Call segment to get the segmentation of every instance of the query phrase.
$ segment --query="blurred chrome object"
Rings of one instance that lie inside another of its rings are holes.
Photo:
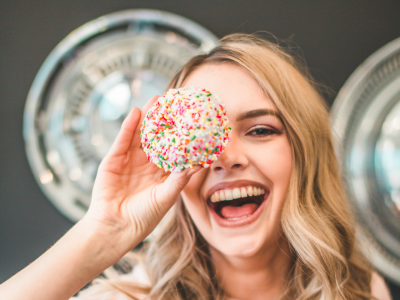
[[[339,93],[332,108],[331,117],[334,132],[337,136],[336,150],[341,164],[348,196],[351,201],[359,223],[359,233],[365,249],[379,271],[400,284],[400,39],[396,39],[379,50],[370,57],[353,73]]]
[[[174,73],[192,57],[210,50],[218,43],[217,38],[210,32],[199,25],[185,18],[170,13],[153,10],[128,10],[107,15],[87,23],[70,34],[55,48],[44,62],[33,83],[26,102],[23,125],[27,156],[36,180],[43,191],[56,207],[72,221],[77,221],[84,215],[90,203],[91,192],[99,163],[107,152],[119,130],[123,120],[133,107],[142,107],[152,95],[162,95]]]

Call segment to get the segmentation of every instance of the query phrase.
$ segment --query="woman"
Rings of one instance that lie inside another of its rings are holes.
[[[153,97],[141,112],[136,107],[127,117],[115,142],[100,166],[94,188],[91,206],[86,216],[38,260],[0,286],[0,299],[68,299],[90,280],[119,260],[150,233],[174,204],[173,215],[146,250],[143,267],[136,266],[132,274],[111,280],[102,280],[79,295],[80,299],[173,299],[372,299],[388,300],[390,296],[382,279],[374,273],[361,253],[355,237],[353,220],[348,209],[333,148],[327,110],[322,99],[306,76],[301,73],[294,60],[277,46],[254,36],[235,34],[221,40],[221,45],[208,54],[194,57],[173,79],[171,87],[196,86],[208,89],[219,95],[225,104],[232,131],[231,140],[223,154],[207,169],[194,168],[178,173],[167,174],[149,162],[141,148],[139,127],[145,113],[158,97]],[[223,197],[235,189],[244,190],[248,195],[259,192],[261,204],[248,202],[239,207],[230,206],[228,201],[215,205],[211,204],[210,197]]]

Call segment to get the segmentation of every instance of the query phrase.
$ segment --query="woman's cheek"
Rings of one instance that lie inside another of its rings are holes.
[[[289,142],[285,136],[281,136],[280,138],[276,140],[261,151],[257,156],[261,158],[260,163],[269,170],[272,177],[278,179],[278,181],[286,181],[290,179],[290,175],[292,164],[292,156],[291,147]]]
[[[275,200],[273,206],[274,206],[274,210],[281,211],[285,200],[290,181],[292,169],[292,154],[291,147],[289,142],[287,138],[279,140],[279,143],[275,143],[274,147],[269,150],[271,150],[269,160],[264,164],[272,166],[269,169],[267,177],[269,177],[273,183]],[[276,217],[280,219],[277,214]]]
[[[276,153],[278,154],[276,160],[279,161],[277,170],[281,181],[287,184],[289,182],[291,174],[292,168],[292,154],[291,147],[289,141],[285,137],[277,146]]]

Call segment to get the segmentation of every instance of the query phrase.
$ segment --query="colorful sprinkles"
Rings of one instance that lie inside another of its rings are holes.
[[[191,87],[172,89],[168,90],[164,95],[157,100],[144,119],[141,129],[141,142],[148,159],[159,167],[171,172],[179,172],[194,165],[198,164],[205,168],[210,166],[224,150],[230,139],[229,134],[231,129],[228,125],[228,121],[225,109],[219,97],[211,92],[204,89]]]

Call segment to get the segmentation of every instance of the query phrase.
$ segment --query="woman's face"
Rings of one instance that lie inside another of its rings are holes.
[[[194,223],[207,242],[215,249],[225,255],[237,257],[250,257],[267,249],[278,245],[277,240],[282,238],[280,227],[280,216],[288,187],[292,168],[292,158],[291,149],[285,129],[274,106],[255,80],[245,69],[233,64],[225,63],[221,64],[210,64],[202,66],[191,74],[181,86],[191,86],[204,88],[218,95],[224,102],[231,129],[230,141],[222,155],[210,167],[195,174],[182,192],[183,201]],[[224,198],[237,200],[222,201]]]

